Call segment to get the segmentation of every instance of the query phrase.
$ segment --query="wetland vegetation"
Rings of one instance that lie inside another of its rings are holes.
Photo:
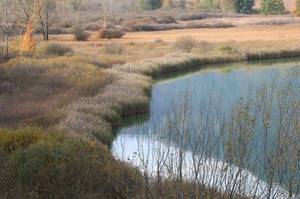
[[[213,131],[215,121],[221,119],[221,111],[214,115],[219,104],[210,94],[206,94],[210,106],[196,112],[188,91],[183,91],[184,95],[177,95],[178,99],[171,99],[166,120],[156,124],[154,134],[145,136],[160,139],[156,146],[160,148],[152,155],[159,163],[154,174],[111,153],[110,149],[117,136],[112,130],[121,125],[121,118],[151,111],[153,96],[153,83],[158,76],[180,70],[184,72],[196,67],[208,70],[216,66],[210,64],[252,60],[259,60],[300,56],[299,20],[296,16],[297,6],[290,8],[293,12],[279,10],[281,15],[271,16],[255,14],[248,15],[249,4],[245,12],[226,1],[221,7],[212,1],[146,1],[125,0],[119,1],[92,0],[84,1],[26,0],[1,0],[1,34],[3,39],[0,44],[0,198],[228,198],[246,198],[260,195],[267,198],[296,197],[299,193],[299,126],[299,69],[293,69],[282,85],[271,82],[261,85],[255,99],[237,99],[233,110],[226,110],[227,119],[222,122],[217,131]],[[271,139],[264,139],[261,159],[253,152],[255,136],[259,131],[267,138],[272,133]],[[222,181],[207,172],[218,173],[206,167],[226,169]],[[186,156],[193,158],[190,177],[184,171]],[[256,180],[260,183],[253,187],[243,185],[242,180]],[[260,8],[251,4],[251,13],[257,13]],[[190,133],[195,129],[200,132],[198,137]],[[134,153],[145,161],[143,153]],[[219,69],[224,72],[233,70],[226,68]],[[199,115],[195,122],[191,115]],[[152,142],[141,142],[146,147]],[[171,154],[176,159],[165,159]],[[192,144],[194,153],[188,153]],[[141,148],[152,153],[151,148]],[[280,117],[273,111],[280,111]],[[264,172],[256,173],[262,167]],[[129,140],[124,146],[132,144]],[[255,165],[253,159],[260,161]],[[137,130],[132,133],[138,135]],[[160,94],[166,95],[167,91]]]

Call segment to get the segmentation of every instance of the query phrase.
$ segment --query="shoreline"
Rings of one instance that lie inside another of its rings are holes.
[[[300,48],[299,51],[286,51],[282,53],[278,52],[274,52],[273,54],[266,54],[243,57],[247,59],[236,59],[236,57],[232,57],[231,59],[225,58],[222,61],[222,57],[218,57],[218,63],[213,60],[208,59],[202,59],[202,57],[195,58],[195,60],[182,60],[182,63],[179,64],[169,65],[168,64],[166,68],[161,68],[157,70],[153,70],[152,74],[147,73],[143,74],[144,70],[142,69],[138,72],[144,76],[150,76],[152,81],[153,81],[153,77],[155,77],[166,74],[174,72],[183,71],[186,69],[190,69],[194,67],[198,67],[201,65],[207,66],[215,64],[219,64],[230,63],[246,61],[265,60],[276,59],[293,58],[300,57]],[[126,113],[122,113],[120,118],[122,117],[126,117],[134,115],[137,115],[141,113],[145,113],[149,112],[150,104],[147,104],[147,108],[141,109],[133,106],[131,111],[129,110],[128,109]],[[112,124],[112,128],[114,128],[119,127],[118,122],[119,124],[119,120],[116,124]],[[291,55],[289,54],[285,54],[288,52],[295,52]],[[158,61],[162,58],[156,58],[151,60],[156,60]],[[159,66],[157,63],[153,62],[153,66],[157,65]],[[124,70],[124,72],[127,71],[125,72],[133,73],[132,71],[128,71]],[[150,101],[151,94],[151,92],[148,96]],[[186,63],[185,67],[179,67]],[[164,67],[164,64],[160,66]],[[150,91],[152,88],[152,82],[151,87]],[[143,59],[142,61],[139,62],[143,62]],[[117,67],[121,67],[121,64],[120,66]],[[125,65],[129,63],[124,64]]]

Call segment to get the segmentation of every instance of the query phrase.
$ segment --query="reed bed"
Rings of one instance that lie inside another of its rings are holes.
[[[154,76],[159,74],[164,73],[181,70],[191,67],[200,66],[206,64],[225,63],[230,62],[252,60],[271,59],[289,57],[293,57],[300,56],[300,46],[295,46],[289,49],[263,48],[255,48],[251,49],[239,48],[234,49],[230,48],[217,48],[214,50],[207,53],[202,54],[190,53],[175,53],[164,56],[160,58],[148,59],[143,60],[136,62],[131,62],[121,65],[116,65],[112,67],[117,70],[133,73],[137,73],[150,76]],[[230,49],[232,50],[225,50]]]
[[[148,111],[149,107],[151,87],[151,78],[143,76],[139,74],[121,72],[114,70],[110,70],[108,71],[114,75],[116,81],[111,84],[109,84],[97,95],[93,97],[83,98],[70,104],[70,105],[65,108],[65,118],[60,122],[59,127],[66,130],[70,135],[84,137],[90,139],[97,139],[109,146],[113,140],[113,136],[111,132],[112,126],[116,126],[121,116],[144,112]]]

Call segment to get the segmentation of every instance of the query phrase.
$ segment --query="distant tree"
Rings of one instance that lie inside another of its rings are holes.
[[[225,11],[235,12],[237,11],[236,8],[236,0],[223,0],[221,5],[221,9]]]
[[[49,28],[52,17],[53,18],[52,14],[55,8],[55,0],[36,0],[37,10],[37,14],[42,31],[43,37],[45,41],[48,41],[49,39]]]
[[[162,0],[162,7],[165,9],[169,9],[173,7],[173,0]]]
[[[160,8],[161,8],[162,4],[162,1],[160,0],[141,0],[140,3],[140,8],[143,10],[154,10]]]
[[[295,8],[293,12],[293,15],[297,17],[300,17],[300,0],[296,0],[295,4]]]
[[[236,12],[239,13],[248,14],[252,12],[252,9],[254,5],[255,1],[253,0],[223,0],[222,5],[222,9],[226,11]]]
[[[219,1],[217,0],[203,0],[201,3],[201,8],[210,9],[219,9]]]
[[[254,5],[255,1],[253,0],[236,0],[236,11],[239,13],[250,14],[252,11],[252,9]]]
[[[193,9],[197,9],[201,7],[200,0],[192,0],[190,3],[190,7]]]
[[[181,8],[185,8],[186,6],[186,1],[184,0],[179,0],[178,7]]]
[[[260,11],[263,14],[270,15],[283,14],[286,9],[284,5],[284,4],[283,0],[262,0],[261,2]]]
[[[32,37],[32,35],[33,29],[31,24],[29,21],[28,25],[27,30],[24,36],[21,46],[21,50],[26,53],[32,53],[34,51],[35,47],[35,41]]]

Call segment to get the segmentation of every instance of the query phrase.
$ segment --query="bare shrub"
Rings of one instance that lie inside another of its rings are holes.
[[[174,48],[178,49],[185,52],[190,52],[195,46],[197,42],[193,37],[189,36],[184,36],[180,37],[176,40],[174,44]]]
[[[223,45],[216,47],[215,50],[220,52],[231,53],[236,53],[237,51],[238,50],[234,47],[230,45]]]
[[[49,30],[49,34],[57,35],[62,34],[66,34],[68,33],[64,30],[60,28],[52,28]]]
[[[105,53],[110,54],[117,54],[119,55],[123,53],[124,49],[124,45],[120,44],[110,44],[106,46],[105,49]]]
[[[155,21],[160,24],[164,24],[177,23],[176,19],[171,16],[163,16],[156,18]]]
[[[90,35],[90,34],[85,31],[82,27],[77,27],[75,28],[74,29],[74,37],[76,41],[87,41]]]
[[[160,38],[157,38],[153,41],[156,43],[164,43],[164,40]]]
[[[68,53],[71,53],[72,51],[72,49],[68,46],[63,44],[53,43],[45,43],[38,47],[37,52],[43,55],[54,56],[62,56]]]
[[[103,29],[99,31],[99,38],[104,38],[108,39],[117,38],[121,38],[126,34],[122,31],[110,29]]]

